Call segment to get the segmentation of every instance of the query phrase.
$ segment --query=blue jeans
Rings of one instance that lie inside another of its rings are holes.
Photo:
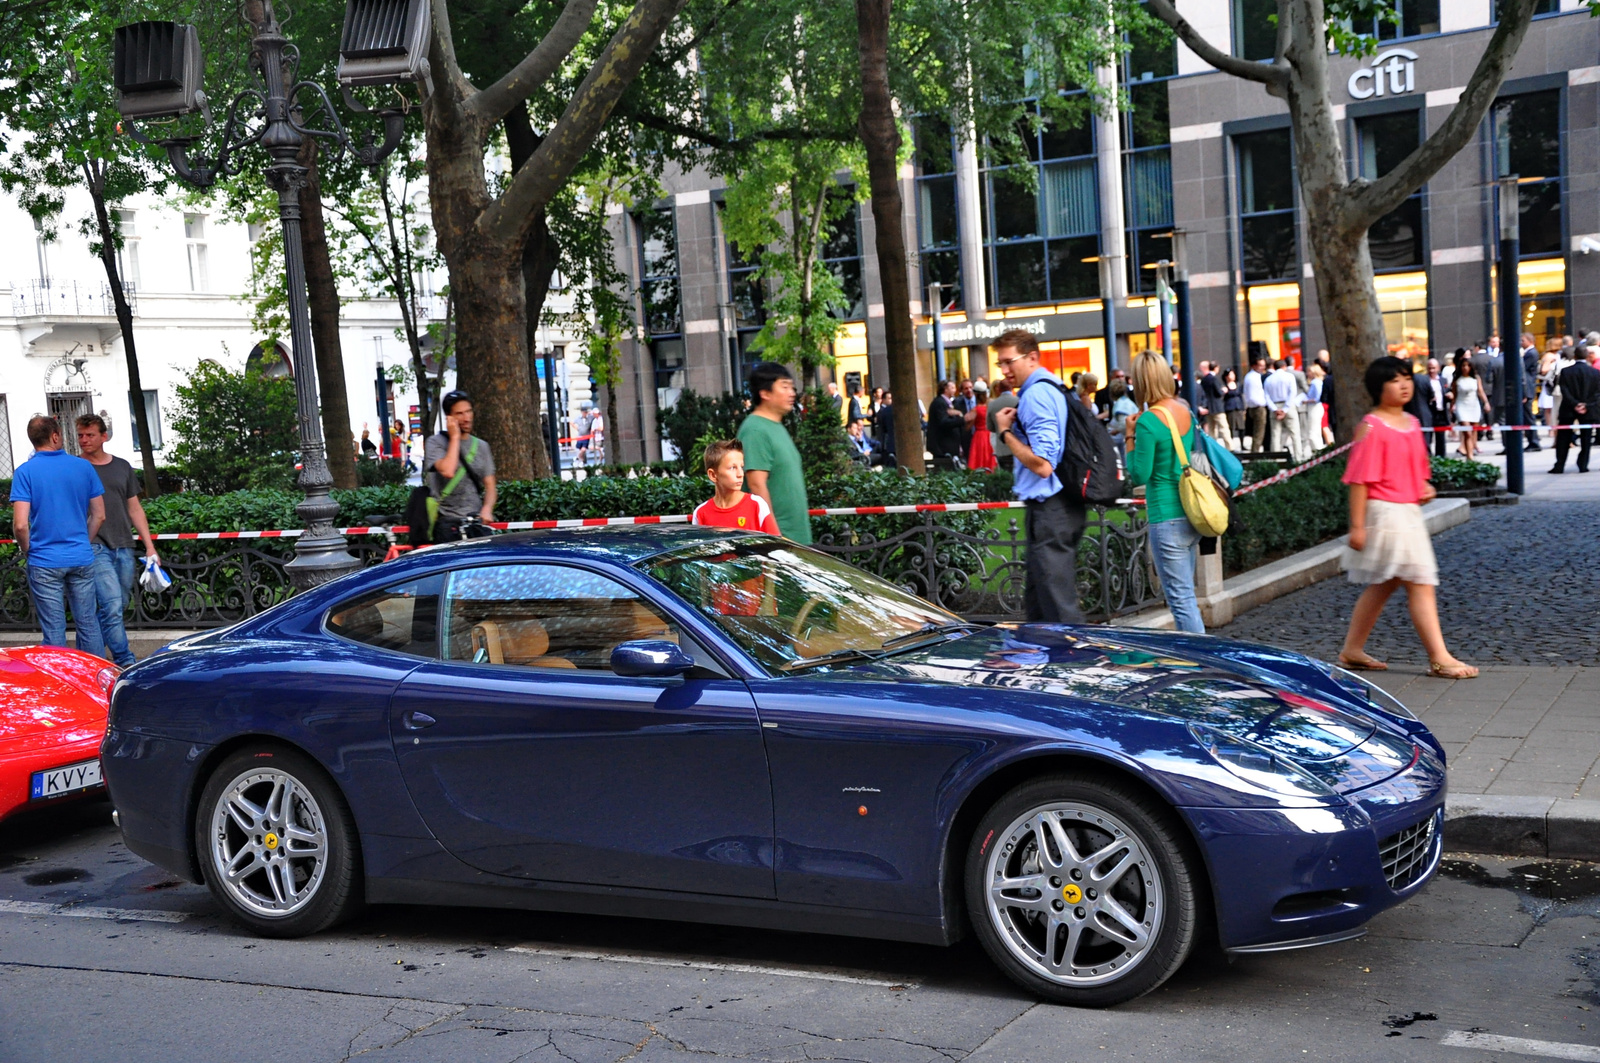
[[[98,656],[106,656],[97,614],[93,564],[60,568],[45,568],[29,564],[26,571],[28,584],[43,636],[43,645],[66,647],[66,610],[70,604],[76,628],[77,649]]]
[[[1196,599],[1195,579],[1198,557],[1198,544],[1201,537],[1186,517],[1149,524],[1148,528],[1152,554],[1168,605],[1174,617],[1177,630],[1204,634],[1205,630]]]
[[[129,647],[124,619],[127,604],[130,599],[135,576],[136,562],[133,548],[109,548],[97,542],[92,544],[95,558],[93,566],[98,619],[105,646],[113,660],[121,667],[135,663],[136,659]]]

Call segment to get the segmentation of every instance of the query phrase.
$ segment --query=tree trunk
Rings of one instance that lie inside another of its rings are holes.
[[[95,212],[100,238],[102,264],[105,269],[122,340],[128,376],[129,394],[139,444],[144,483],[143,495],[147,498],[158,497],[162,493],[155,461],[147,409],[143,400],[143,392],[134,336],[132,311],[124,290],[115,254],[115,234],[110,221],[110,213],[105,201],[103,179],[87,167],[85,173]]]
[[[555,248],[550,238],[546,215],[542,207],[537,214],[523,250],[522,266],[525,308],[525,343],[534,422],[532,461],[535,476],[542,478],[552,475],[553,465],[542,426],[543,404],[537,362],[540,357],[537,334],[542,311],[556,263]],[[537,149],[541,138],[535,133],[525,104],[520,104],[509,112],[503,122],[513,171],[521,168]]]
[[[494,454],[500,480],[527,480],[535,477],[533,460],[536,431],[526,347],[522,267],[520,251],[483,247],[452,265],[451,277],[458,317],[456,352],[458,386],[474,397],[475,433],[489,442]]]
[[[617,427],[617,390],[615,382],[606,384],[606,418],[603,432],[602,443],[604,450],[604,466],[610,468],[617,468],[620,464],[620,454],[619,433]]]
[[[322,425],[333,488],[356,488],[355,451],[340,337],[339,298],[326,236],[315,138],[305,137],[298,161],[307,167],[307,185],[300,197],[302,217],[301,227],[310,321],[318,384]]]
[[[1318,224],[1308,211],[1307,230],[1313,249],[1316,285],[1330,356],[1335,407],[1333,421],[1338,443],[1352,440],[1357,425],[1370,407],[1364,381],[1365,369],[1373,360],[1388,353],[1386,335],[1377,299],[1366,231],[1351,237],[1350,233],[1337,231],[1333,225]]]
[[[924,444],[917,402],[915,339],[911,320],[907,254],[903,228],[903,207],[899,184],[898,158],[901,136],[893,110],[888,77],[888,28],[892,0],[856,0],[859,41],[859,59],[863,96],[859,130],[867,158],[877,258],[880,272],[891,389],[896,396],[895,445],[898,464],[918,473],[924,472]]]

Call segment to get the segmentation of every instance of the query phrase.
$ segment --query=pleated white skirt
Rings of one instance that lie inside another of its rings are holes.
[[[1368,499],[1366,518],[1367,540],[1362,552],[1346,548],[1341,563],[1351,582],[1361,584],[1383,583],[1396,578],[1412,583],[1438,585],[1438,565],[1420,505],[1396,503]]]

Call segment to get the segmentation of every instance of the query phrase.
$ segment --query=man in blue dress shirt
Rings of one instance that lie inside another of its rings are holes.
[[[104,657],[105,647],[98,619],[91,542],[104,520],[103,484],[91,463],[64,452],[60,424],[54,417],[36,416],[28,424],[27,433],[36,453],[16,469],[11,491],[15,535],[26,562],[26,578],[46,645],[66,646],[66,609],[70,605],[76,629],[78,650]]]
[[[1003,333],[992,343],[997,366],[1019,395],[1016,408],[996,411],[998,434],[1014,455],[1014,492],[1026,505],[1026,578],[1024,596],[1026,619],[1031,622],[1084,623],[1076,586],[1076,550],[1087,523],[1084,502],[1065,488],[1056,473],[1066,443],[1069,403],[1057,377],[1041,366],[1037,340],[1027,330],[1015,329]]]

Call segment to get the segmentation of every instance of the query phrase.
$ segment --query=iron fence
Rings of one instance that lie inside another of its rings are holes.
[[[934,513],[902,519],[899,530],[876,534],[846,527],[819,537],[816,547],[972,620],[993,621],[1023,620],[1026,540],[1016,516],[1006,526],[954,527]],[[162,543],[162,557],[174,585],[158,595],[136,589],[127,620],[128,629],[209,628],[238,622],[286,599],[294,592],[283,568],[294,552],[288,540],[204,540]],[[1088,619],[1101,622],[1142,609],[1160,600],[1147,548],[1148,530],[1142,509],[1093,508],[1077,556],[1077,583],[1081,604]],[[0,630],[38,630],[16,547],[0,545]],[[367,565],[380,563],[388,547],[379,537],[353,538],[350,549]]]

